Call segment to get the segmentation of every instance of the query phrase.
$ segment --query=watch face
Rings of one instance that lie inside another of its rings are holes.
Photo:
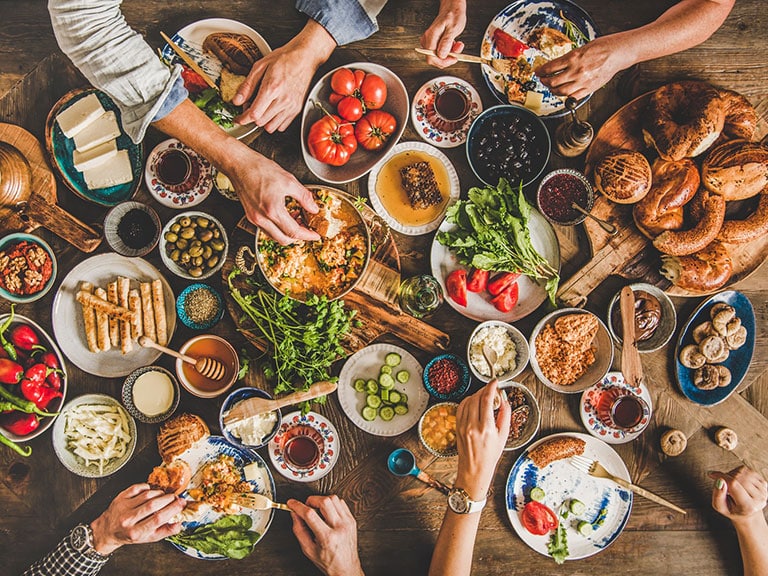
[[[468,508],[467,495],[462,491],[454,490],[449,493],[448,502],[449,506],[454,512],[462,514],[466,512]]]
[[[78,525],[72,530],[71,537],[71,544],[76,550],[81,551],[85,550],[89,545],[88,531],[86,527],[82,525]]]

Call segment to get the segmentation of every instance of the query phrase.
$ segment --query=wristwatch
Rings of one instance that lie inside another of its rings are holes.
[[[470,499],[468,494],[464,489],[453,487],[448,494],[448,504],[450,509],[457,514],[467,514],[479,512],[483,509],[487,501],[487,497],[479,501],[474,501]]]
[[[69,537],[71,546],[79,553],[90,559],[98,561],[106,561],[110,556],[99,553],[94,547],[94,540],[92,528],[89,524],[77,524],[71,531]]]

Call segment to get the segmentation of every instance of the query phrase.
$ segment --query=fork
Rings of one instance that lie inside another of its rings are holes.
[[[233,501],[234,503],[244,507],[256,510],[266,510],[273,508],[281,510],[290,511],[290,508],[286,505],[281,503],[277,503],[273,501],[266,496],[256,493],[239,493],[234,496]]]
[[[597,461],[578,455],[574,455],[569,460],[572,465],[579,470],[594,477],[608,479],[625,488],[637,494],[685,515],[686,511],[657,495],[620,477],[615,476],[609,472]]]
[[[504,58],[496,58],[490,59],[468,54],[450,52],[448,55],[455,58],[460,61],[474,63],[484,64],[490,66],[495,70],[503,74],[509,74],[511,67],[511,60]],[[434,50],[419,48],[413,49],[418,53],[430,56],[437,56]]]

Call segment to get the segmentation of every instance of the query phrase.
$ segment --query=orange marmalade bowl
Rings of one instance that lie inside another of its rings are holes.
[[[459,403],[453,402],[443,402],[434,405],[427,410],[420,419],[418,429],[421,442],[429,452],[438,457],[449,457],[457,455],[457,445],[456,414]]]

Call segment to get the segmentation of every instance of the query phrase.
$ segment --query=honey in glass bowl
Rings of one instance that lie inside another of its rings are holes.
[[[214,335],[202,335],[191,339],[181,348],[180,352],[193,358],[209,357],[222,363],[225,370],[224,376],[219,380],[213,380],[205,377],[197,371],[194,365],[184,362],[179,359],[176,363],[176,371],[182,385],[191,393],[196,396],[206,398],[216,397],[230,388],[237,378],[239,362],[238,355],[232,346],[221,337]]]

